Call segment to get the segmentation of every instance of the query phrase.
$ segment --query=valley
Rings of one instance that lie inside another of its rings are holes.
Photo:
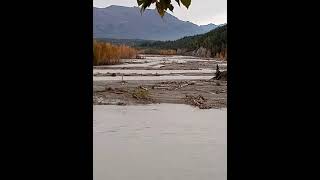
[[[93,180],[151,180],[155,179],[170,180],[207,180],[212,179],[227,180],[227,41],[227,25],[210,23],[215,22],[214,18],[202,23],[197,24],[177,18],[172,12],[171,2],[176,5],[173,12],[183,7],[197,7],[189,0],[183,1],[179,0],[169,1],[137,0],[138,7],[126,7],[119,5],[118,1],[113,5],[93,8]],[[200,15],[210,13],[201,9]],[[200,1],[191,1],[196,4]],[[166,13],[162,12],[167,9]]]

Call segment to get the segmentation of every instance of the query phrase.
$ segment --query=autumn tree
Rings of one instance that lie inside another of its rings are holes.
[[[165,13],[168,9],[172,12],[173,12],[174,7],[171,2],[171,0],[137,0],[138,6],[141,7],[141,12],[142,12],[148,7],[150,7],[150,5],[155,3],[156,7],[157,10],[161,17],[163,17]],[[191,0],[175,0],[180,7],[180,3],[184,5],[188,9],[191,3]]]

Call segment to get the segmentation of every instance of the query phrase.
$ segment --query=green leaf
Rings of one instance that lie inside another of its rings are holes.
[[[143,2],[143,0],[137,0],[137,3],[139,7]]]
[[[188,10],[189,5],[190,7],[191,1],[191,0],[181,0],[181,2]]]
[[[172,4],[171,5],[171,0],[160,0],[160,2],[163,1],[162,6],[165,7],[165,10],[170,9],[168,10],[173,11],[174,8]]]
[[[180,7],[180,0],[175,0],[178,4]]]
[[[172,4],[170,4],[169,9],[169,10],[173,12],[174,6],[173,8]]]
[[[162,18],[164,16],[165,12],[164,8],[162,7],[160,3],[156,2],[156,8],[158,11],[158,12]]]
[[[161,8],[165,10],[167,9],[167,4],[166,0],[160,0],[159,3]]]
[[[145,9],[151,5],[152,1],[150,0],[140,0],[143,1],[141,8],[141,14],[144,10],[145,12]]]

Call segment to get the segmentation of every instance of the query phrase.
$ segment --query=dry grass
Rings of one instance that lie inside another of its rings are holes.
[[[133,97],[138,100],[148,100],[152,99],[150,97],[150,91],[149,93],[148,89],[144,88],[140,86],[136,88],[135,89],[132,93],[132,97]]]
[[[125,59],[136,58],[137,56],[137,52],[135,49],[125,45],[115,45],[108,43],[94,41],[93,44],[93,56],[94,56],[93,60],[93,64],[96,65],[108,65],[117,64],[121,63],[121,59]]]
[[[220,52],[221,53],[216,53],[215,57],[218,58],[226,60],[227,58],[227,49],[225,49]]]

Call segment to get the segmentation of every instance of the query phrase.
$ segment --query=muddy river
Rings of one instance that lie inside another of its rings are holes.
[[[93,164],[94,180],[203,180],[227,180],[227,113],[226,109],[212,109],[202,110],[188,105],[166,104],[146,105],[124,106],[102,105],[94,106],[93,119],[94,129]]]
[[[93,112],[93,180],[100,180],[221,180],[227,180],[227,81],[214,80],[217,63],[221,69],[226,70],[228,63],[214,59],[203,59],[195,57],[179,56],[149,56],[143,55],[144,59],[123,60],[123,64],[107,66],[94,67],[93,86],[93,97],[94,101]],[[117,105],[104,105],[106,104],[119,104]]]

